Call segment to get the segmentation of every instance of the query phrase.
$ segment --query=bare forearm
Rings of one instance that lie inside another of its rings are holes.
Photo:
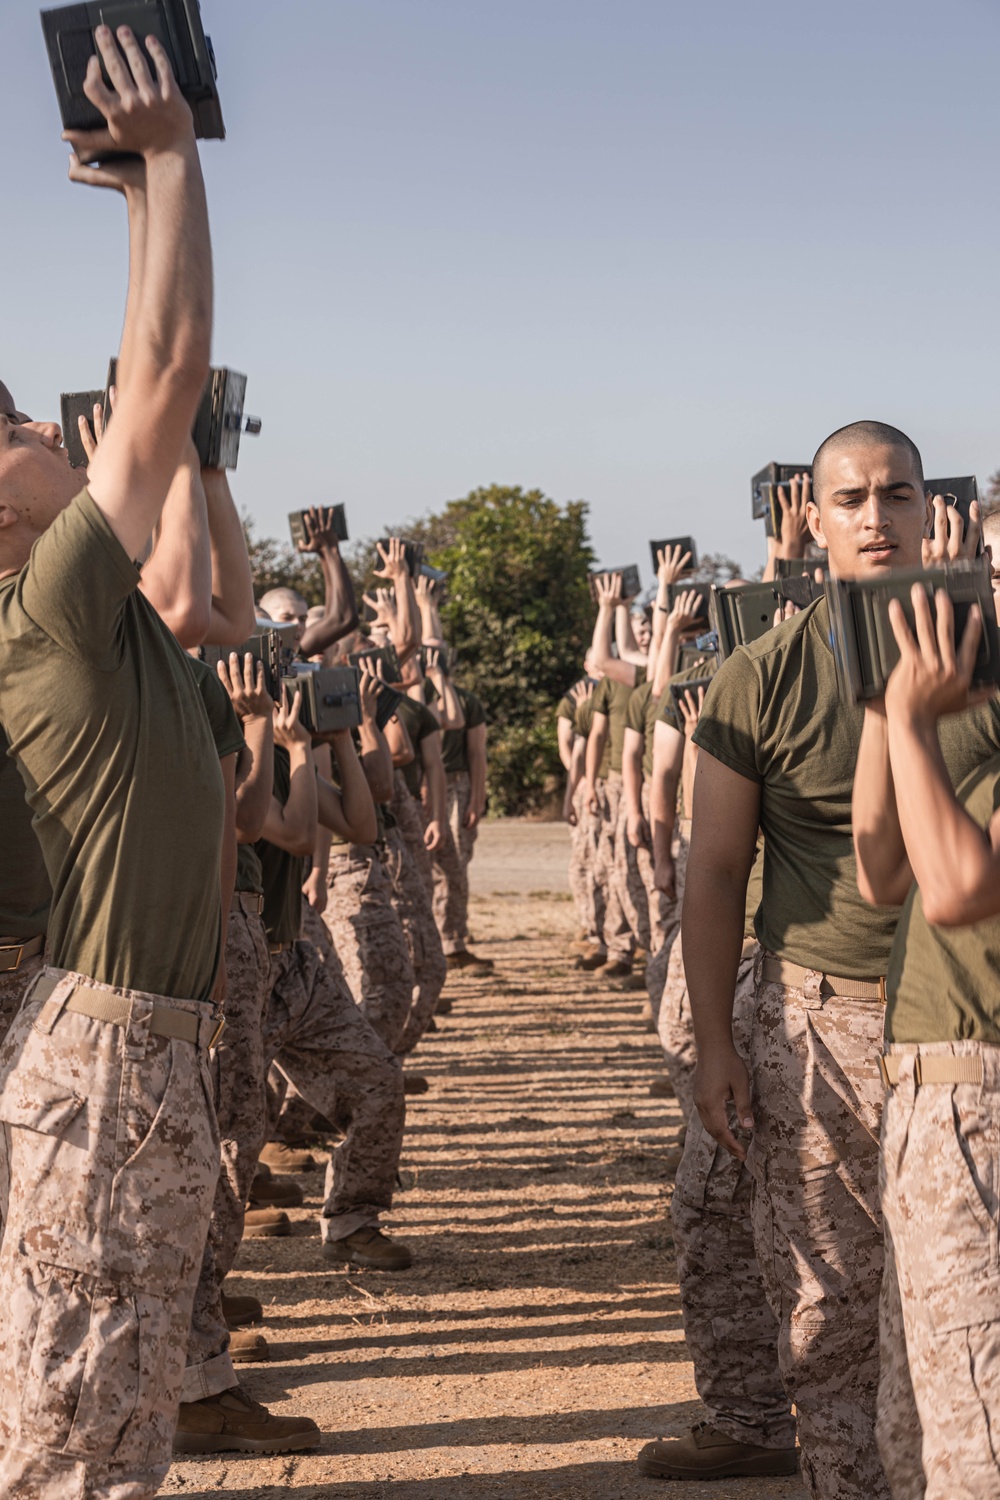
[[[273,780],[273,733],[270,719],[262,717],[244,720],[242,726],[246,747],[239,757],[236,780],[236,821],[237,837],[241,843],[255,842],[262,835],[272,794]]]
[[[356,753],[348,735],[335,740],[331,748],[336,761],[342,811],[353,843],[372,843],[377,834],[377,824],[373,797],[361,762]]]
[[[920,888],[926,919],[937,926],[968,925],[1000,914],[1000,857],[994,850],[988,833],[969,817],[957,799],[941,752],[936,723],[890,716],[888,730],[893,777],[908,788],[899,806],[900,825],[912,872]]]
[[[744,936],[747,879],[730,868],[713,868],[695,859],[688,867],[684,895],[681,929],[685,971],[698,1052],[722,1044],[732,1046],[732,1018],[737,976]]]
[[[678,648],[680,640],[680,629],[675,620],[668,619],[655,660],[652,692],[657,698],[663,693],[676,670]]]
[[[420,617],[412,581],[408,572],[404,571],[402,575],[395,579],[395,595],[397,608],[392,637],[400,663],[410,659],[419,647],[422,636]]]
[[[362,724],[360,732],[361,762],[374,802],[381,803],[388,801],[392,796],[393,773],[392,757],[385,736],[376,724],[367,721]]]
[[[673,838],[676,821],[677,796],[679,781],[678,773],[674,767],[657,776],[654,768],[650,794],[651,833],[654,855],[659,859],[672,859]]]
[[[318,655],[357,627],[358,613],[353,584],[339,549],[327,548],[321,555],[325,586],[325,617],[305,630],[300,648],[304,656]]]
[[[615,631],[619,659],[636,665],[646,665],[647,655],[640,650],[635,639],[628,608],[621,604],[616,610]]]
[[[426,754],[424,758],[424,769],[429,813],[432,820],[440,823],[443,827],[447,820],[447,780],[439,747],[435,753]],[[428,746],[428,740],[424,739],[423,746]]]
[[[595,787],[599,776],[599,770],[604,753],[607,739],[606,719],[602,725],[597,722],[600,716],[594,715],[594,721],[587,742],[585,759],[586,777],[591,788]]]
[[[487,770],[487,757],[485,744],[480,747],[471,747],[469,759],[470,767],[470,801],[472,807],[480,817],[485,812],[486,802]]]
[[[289,751],[290,763],[290,789],[282,814],[283,832],[288,839],[294,842],[300,852],[304,853],[314,848],[318,813],[318,806],[315,770],[309,745],[296,743]]]
[[[852,801],[852,826],[857,865],[859,890],[866,901],[874,905],[902,905],[913,879],[900,820],[889,748],[889,733],[885,716],[868,709],[865,713],[854,782]]]
[[[623,790],[628,815],[637,818],[642,816],[641,800],[643,776],[642,771],[643,740],[634,730],[626,729],[622,768]]]

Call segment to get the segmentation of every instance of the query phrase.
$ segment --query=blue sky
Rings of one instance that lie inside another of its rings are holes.
[[[997,390],[1000,215],[996,186],[1000,9],[992,0],[702,3],[632,0],[203,0],[206,25],[215,42],[229,140],[204,146],[216,262],[215,359],[249,373],[248,407],[264,419],[263,436],[245,447],[233,490],[266,531],[284,536],[286,511],[321,501],[346,501],[353,534],[372,534],[490,481],[540,487],[556,500],[588,500],[595,547],[604,563],[638,562],[648,580],[648,537],[684,531],[754,567],[763,555],[762,527],[749,518],[749,475],[766,460],[803,461],[841,423],[866,415],[902,424],[922,447],[928,472],[990,472],[1000,466]],[[98,385],[119,335],[126,274],[125,214],[114,199],[69,184],[36,8],[5,0],[0,76],[0,123],[7,143],[1,377],[32,413],[57,415],[59,391]]]

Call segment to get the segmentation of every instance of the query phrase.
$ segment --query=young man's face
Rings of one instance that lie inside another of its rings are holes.
[[[19,524],[31,537],[41,535],[79,492],[84,481],[82,475],[70,467],[65,449],[46,440],[45,431],[0,413],[0,531]]]
[[[632,624],[634,637],[639,650],[648,650],[652,636],[651,626],[644,613],[632,614]]]
[[[928,510],[921,477],[907,448],[879,445],[851,448],[829,454],[823,462],[820,484],[808,509],[809,526],[816,542],[827,550],[832,574],[841,577],[874,577],[891,570],[920,567]]]

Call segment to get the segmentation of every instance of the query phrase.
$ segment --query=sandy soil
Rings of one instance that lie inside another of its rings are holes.
[[[633,1459],[645,1439],[684,1432],[701,1415],[683,1339],[667,1210],[672,1186],[661,1155],[677,1135],[677,1107],[648,1098],[648,1084],[658,1069],[658,1048],[640,1015],[641,997],[572,971],[568,946],[575,925],[566,887],[566,828],[510,822],[486,825],[474,865],[472,920],[476,948],[497,961],[492,981],[457,980],[447,988],[455,1007],[422,1046],[414,1063],[431,1079],[431,1093],[409,1101],[403,1177],[390,1228],[414,1248],[415,1267],[399,1276],[337,1271],[320,1259],[316,1217],[322,1174],[304,1176],[308,1207],[292,1212],[296,1233],[288,1240],[245,1242],[231,1288],[264,1301],[272,1363],[243,1368],[246,1389],[281,1412],[307,1412],[327,1433],[321,1449],[310,1456],[178,1461],[163,1492],[199,1500],[220,1496],[420,1500],[583,1500],[623,1500],[667,1494],[679,1500],[804,1500],[797,1479],[665,1484],[638,1476]]]

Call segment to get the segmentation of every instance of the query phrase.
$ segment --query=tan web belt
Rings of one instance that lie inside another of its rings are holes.
[[[913,1075],[915,1083],[919,1086],[932,1083],[951,1085],[964,1083],[982,1084],[984,1080],[983,1059],[977,1056],[933,1055],[924,1057],[918,1054],[914,1058]],[[895,1087],[899,1081],[903,1055],[880,1055],[878,1060],[883,1082],[887,1087]]]
[[[44,936],[39,936],[23,943],[14,943],[0,942],[0,974],[12,973],[17,972],[24,961],[41,953],[43,949],[45,940]]]
[[[823,998],[839,997],[852,999],[873,1000],[886,1003],[885,977],[867,980],[859,980],[821,973],[819,994]],[[763,960],[762,975],[765,980],[800,990],[804,988],[814,972],[769,955]]]
[[[132,1003],[122,996],[78,986],[65,1004],[64,1011],[84,1015],[102,1022],[122,1027],[128,1026],[132,1012]],[[149,1034],[197,1043],[200,1035],[202,1018],[192,1013],[154,1004],[147,1023]],[[31,993],[32,1001],[47,999],[65,976],[57,972],[41,978]],[[225,1018],[221,1017],[209,1044],[210,1049],[216,1046],[226,1025]]]

